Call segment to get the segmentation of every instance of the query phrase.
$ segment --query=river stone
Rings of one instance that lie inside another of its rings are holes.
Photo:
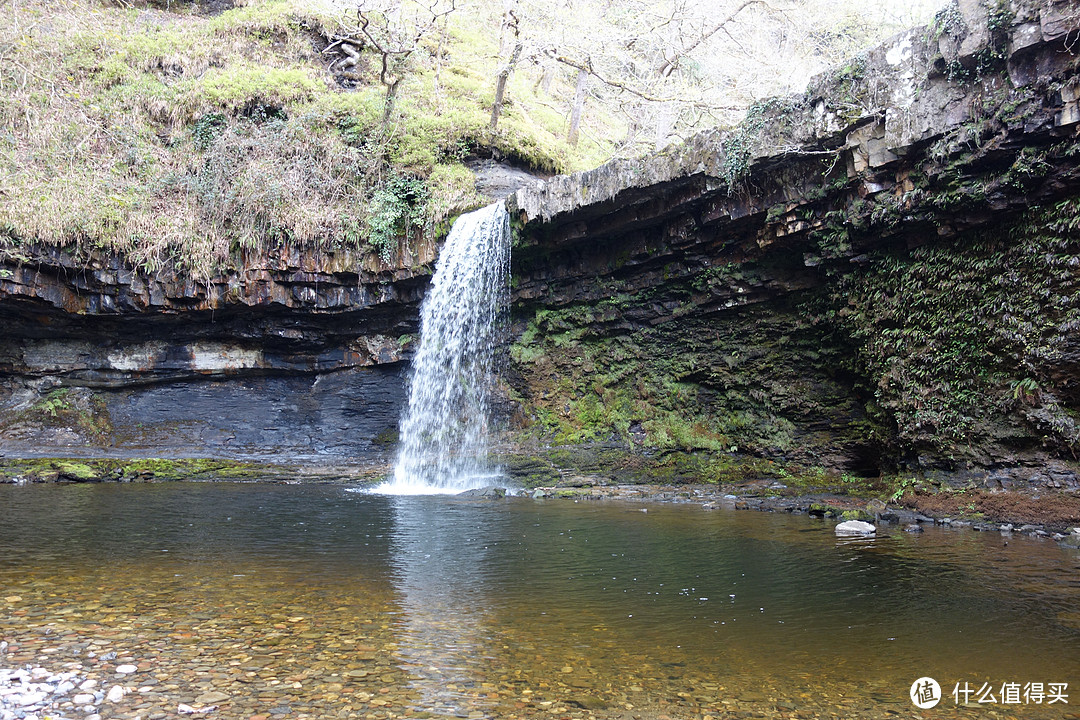
[[[497,499],[503,499],[506,495],[506,489],[501,487],[492,486],[481,488],[468,490],[458,494],[459,497],[472,498]]]
[[[105,699],[111,703],[118,703],[124,696],[125,693],[124,688],[118,685],[114,685],[107,693]]]
[[[216,691],[210,691],[196,697],[195,702],[201,705],[210,705],[224,702],[231,697],[227,694]]]
[[[131,674],[137,672],[138,669],[136,665],[128,664],[124,664],[116,667],[116,673],[121,674]]]
[[[873,524],[862,521],[855,520],[851,520],[840,523],[834,527],[834,532],[838,535],[853,535],[866,536],[876,534],[876,528]]]

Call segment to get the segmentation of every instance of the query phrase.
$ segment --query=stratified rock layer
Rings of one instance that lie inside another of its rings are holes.
[[[560,441],[601,440],[749,457],[840,474],[912,471],[974,479],[989,486],[1077,487],[1080,404],[1080,175],[1077,169],[1080,84],[1077,77],[1078,4],[1017,2],[998,7],[966,2],[944,9],[931,27],[912,30],[816,79],[804,95],[769,100],[750,109],[742,126],[730,132],[709,132],[659,156],[611,162],[601,168],[522,188],[508,202],[520,229],[513,268],[519,336],[508,377],[526,418]]]

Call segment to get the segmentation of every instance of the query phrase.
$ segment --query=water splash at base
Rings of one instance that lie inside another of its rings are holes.
[[[439,258],[430,289],[422,305],[419,348],[414,358],[409,391],[409,404],[400,425],[400,447],[391,480],[375,488],[373,492],[406,495],[456,493],[493,484],[500,477],[488,464],[489,393],[493,380],[494,351],[500,336],[499,322],[508,294],[510,231],[508,214],[502,202],[462,216],[454,223]]]

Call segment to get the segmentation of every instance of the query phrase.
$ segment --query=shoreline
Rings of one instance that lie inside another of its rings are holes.
[[[838,492],[832,487],[791,487],[772,478],[753,477],[739,482],[620,482],[604,475],[584,473],[566,476],[554,484],[517,483],[515,493],[535,498],[598,501],[612,499],[642,502],[699,504],[708,509],[718,508],[811,515],[839,521],[860,520],[893,525],[916,526],[927,523],[983,531],[1019,533],[1061,541],[1072,548],[1080,545],[1080,535],[1072,531],[1080,525],[1080,498],[1075,491],[1034,492],[1004,489],[991,491],[974,488],[930,490],[923,486],[910,488],[895,497],[885,498],[863,485]],[[0,485],[188,482],[235,482],[297,484],[373,485],[382,481],[390,466],[385,462],[337,464],[254,462],[215,458],[0,458]]]

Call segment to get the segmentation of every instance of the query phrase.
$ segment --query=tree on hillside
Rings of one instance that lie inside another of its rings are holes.
[[[559,2],[555,0],[530,0],[523,9],[523,22],[528,23],[533,57],[541,56],[567,69],[574,90],[568,110],[568,143],[577,144],[586,99],[592,92],[619,106],[628,121],[627,141],[633,141],[646,121],[655,125],[660,145],[688,105],[707,110],[730,110],[735,104],[716,98],[700,98],[701,93],[687,92],[694,83],[685,68],[699,64],[694,55],[708,51],[707,45],[719,35],[732,36],[732,28],[739,23],[739,15],[752,6],[768,7],[766,0],[743,0],[708,6],[689,0],[599,0],[595,2]]]
[[[399,86],[404,77],[411,57],[420,46],[423,39],[437,28],[439,21],[456,10],[456,0],[431,0],[425,3],[408,0],[362,0],[351,7],[340,5],[337,21],[341,31],[328,49],[338,47],[347,57],[338,62],[338,67],[352,67],[358,63],[360,51],[367,47],[375,52],[380,61],[379,80],[385,89],[383,128],[385,132],[391,120]]]
[[[508,57],[497,72],[495,97],[492,108],[490,124],[490,130],[495,132],[503,105],[507,83],[521,55],[523,44],[520,39],[519,21],[515,11],[518,0],[504,0],[504,12],[501,31],[500,57]]]

